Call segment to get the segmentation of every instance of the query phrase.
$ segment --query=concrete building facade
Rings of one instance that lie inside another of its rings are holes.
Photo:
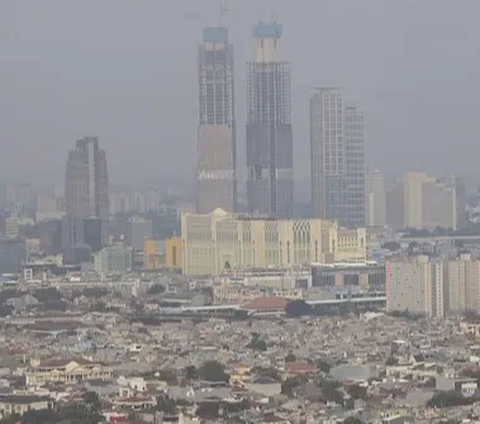
[[[255,48],[255,58],[253,62],[248,63],[247,96],[246,159],[247,163],[247,199],[249,212],[284,218],[292,217],[293,211],[293,139],[291,117],[291,83],[290,64],[279,59],[279,41],[282,35],[282,26],[276,23],[268,24],[262,22],[254,26]]]
[[[364,146],[364,114],[355,107],[345,107],[341,90],[337,88],[317,88],[310,99],[311,141],[310,145],[311,157],[311,179],[312,193],[311,202],[313,216],[317,218],[335,220],[341,224],[350,227],[365,226],[365,169]]]
[[[365,183],[365,205],[366,225],[370,227],[378,227],[386,225],[386,200],[385,179],[384,174],[377,170],[366,172]]]
[[[458,201],[455,186],[440,182],[424,173],[420,172],[410,172],[404,174],[403,178],[393,184],[387,192],[386,200],[387,224],[393,228],[399,230],[407,228],[420,229],[433,229],[437,227],[447,228],[456,230],[458,222],[457,214],[458,208]]]
[[[219,207],[231,212],[235,212],[237,199],[236,150],[236,142],[234,104],[234,70],[233,47],[228,41],[228,31],[224,28],[210,28],[203,29],[203,42],[198,49],[198,88],[199,112],[197,177],[198,193],[197,212],[202,213],[208,213]]]
[[[94,255],[94,268],[97,273],[106,275],[111,274],[125,274],[133,269],[133,252],[131,248],[113,247],[106,247]]]
[[[469,254],[462,254],[457,259],[446,262],[447,292],[447,308],[450,313],[461,313],[467,310],[480,311],[480,261],[472,259]]]
[[[429,317],[443,317],[445,314],[445,296],[444,267],[442,262],[430,261],[427,256],[419,256],[412,259],[396,261],[387,263],[386,268],[386,282],[387,310],[392,311],[407,311],[413,313],[425,315]]]
[[[364,262],[366,258],[366,228],[351,230],[340,230],[337,223],[319,219],[303,220],[281,219],[235,215],[229,214],[222,210],[218,209],[211,214],[202,215],[184,214],[181,219],[182,249],[183,273],[189,275],[218,275],[230,269],[281,268],[290,268],[312,263],[355,262]]]
[[[96,217],[101,219],[103,224],[108,222],[109,214],[108,177],[107,164],[105,151],[99,148],[98,138],[94,137],[86,137],[76,142],[76,148],[69,152],[66,169],[65,184],[65,205],[66,213],[72,217],[71,223],[76,223],[78,218],[82,219],[92,217]],[[102,238],[106,242],[106,232]],[[77,231],[82,232],[83,228]],[[72,229],[72,232],[77,230]]]
[[[127,226],[126,241],[127,245],[131,247],[135,251],[143,251],[145,245],[145,241],[152,238],[153,232],[153,224],[151,220],[147,219],[137,216],[132,216],[129,220]]]

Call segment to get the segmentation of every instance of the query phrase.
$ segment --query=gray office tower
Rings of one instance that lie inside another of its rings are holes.
[[[248,176],[247,177],[247,196],[249,212],[284,218],[292,217],[293,210],[293,157],[291,111],[291,83],[290,64],[279,60],[279,40],[282,34],[282,26],[276,23],[268,24],[262,22],[254,26],[255,48],[255,61],[248,63],[247,97],[248,105],[246,138]]]
[[[356,227],[365,225],[365,175],[364,144],[364,118],[363,113],[352,107],[345,107],[341,91],[337,88],[317,88],[310,100],[311,127],[311,161],[312,211],[314,217],[338,221],[341,225],[349,227]]]
[[[107,164],[105,151],[99,148],[98,139],[95,137],[88,137],[77,141],[75,149],[69,152],[67,162],[65,184],[65,202],[67,215],[71,217],[71,223],[79,222],[87,218],[100,218],[103,224],[108,222],[109,215],[108,180]],[[83,242],[83,225],[79,225],[73,232],[71,228],[69,232],[75,234],[72,245],[78,242]],[[105,242],[106,234],[103,234],[102,238]],[[106,229],[106,225],[102,225],[102,230]]]
[[[198,213],[208,213],[217,208],[221,208],[229,212],[235,212],[237,201],[236,153],[236,140],[234,114],[234,72],[233,47],[228,41],[228,31],[224,28],[210,28],[203,29],[203,41],[198,50],[198,81],[199,115],[198,143],[197,184],[198,196],[197,209]]]

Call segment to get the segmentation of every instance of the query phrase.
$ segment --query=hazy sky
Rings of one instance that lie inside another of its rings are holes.
[[[62,180],[67,151],[78,137],[97,134],[108,155],[111,180],[121,182],[145,181],[174,184],[177,179],[187,185],[193,178],[196,154],[196,51],[203,27],[219,24],[219,0],[0,0],[0,177],[39,181]],[[282,58],[293,62],[293,114],[296,175],[301,190],[308,186],[308,147],[309,141],[308,98],[314,86],[338,86],[343,88],[346,99],[366,112],[367,163],[394,173],[406,170],[422,170],[442,174],[459,171],[469,177],[480,176],[480,101],[478,80],[480,76],[480,0],[229,0],[229,13],[226,19],[235,48],[237,87],[237,110],[240,168],[244,160],[245,62],[252,57],[252,25],[263,15],[267,19],[274,15],[283,25]]]

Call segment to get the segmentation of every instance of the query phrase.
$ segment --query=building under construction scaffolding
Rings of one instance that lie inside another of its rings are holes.
[[[198,55],[198,82],[199,116],[197,177],[198,199],[197,209],[199,213],[210,213],[218,207],[230,212],[235,212],[237,202],[236,157],[234,110],[234,72],[233,47],[228,41],[228,34],[227,29],[218,27],[210,27],[203,30],[203,43],[199,46]]]
[[[279,40],[282,34],[282,26],[276,23],[268,24],[262,22],[254,26],[255,46],[255,58],[253,62],[248,63],[248,81],[247,94],[248,98],[247,139],[247,167],[248,171],[247,188],[248,207],[250,213],[255,213],[286,218],[291,217],[293,212],[293,157],[291,111],[291,84],[290,63],[279,60]]]

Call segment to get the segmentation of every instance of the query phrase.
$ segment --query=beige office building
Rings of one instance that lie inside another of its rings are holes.
[[[384,174],[377,170],[366,172],[365,179],[365,205],[366,225],[370,227],[379,226],[385,226],[386,222],[386,202],[385,179]]]
[[[442,262],[438,262],[430,261],[427,256],[419,256],[412,259],[386,263],[386,278],[387,310],[392,311],[407,311],[424,315],[431,317],[443,317],[445,314],[445,298],[444,267]]]
[[[407,228],[424,229],[433,229],[437,227],[457,229],[457,199],[455,187],[438,181],[424,173],[420,172],[410,172],[404,174],[403,178],[393,184],[387,192],[386,199],[386,217],[387,225],[398,230]]]
[[[340,229],[337,223],[319,219],[303,220],[279,219],[234,215],[218,209],[210,214],[183,214],[181,220],[183,271],[185,275],[218,275],[227,269],[278,268],[288,268],[312,263],[355,262],[364,262],[366,258],[366,228],[351,230]]]

